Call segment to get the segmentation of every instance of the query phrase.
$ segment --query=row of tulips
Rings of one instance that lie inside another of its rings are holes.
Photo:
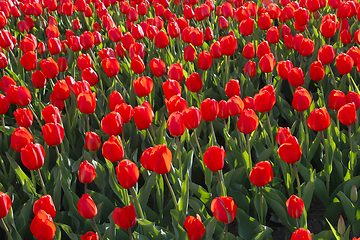
[[[1,219],[9,238],[20,239],[30,232],[38,239],[61,239],[61,231],[71,239],[89,239],[127,237],[119,228],[127,230],[130,238],[145,239],[185,239],[186,231],[189,239],[213,238],[250,239],[271,238],[266,222],[268,213],[276,216],[292,233],[292,239],[311,239],[306,220],[313,193],[322,199],[332,223],[339,218],[339,209],[344,210],[352,229],[351,237],[358,237],[358,216],[352,215],[357,206],[357,162],[357,113],[360,98],[356,80],[360,52],[358,48],[360,31],[356,30],[359,4],[355,1],[288,1],[255,3],[251,1],[229,1],[217,6],[210,0],[202,4],[195,1],[176,1],[172,4],[165,0],[153,1],[77,1],[20,2],[5,1],[0,3],[0,45],[6,52],[0,52],[0,67],[3,71],[0,98],[0,113],[3,122],[0,161],[4,158],[1,178],[5,181],[0,190],[8,191],[19,208],[14,215],[27,214],[18,221],[32,222],[27,229],[5,223],[3,219],[11,209],[11,198],[2,193]],[[350,237],[341,219],[338,230],[324,231],[313,238]],[[276,119],[281,115],[292,128],[280,128]],[[239,231],[227,232],[236,217]],[[20,182],[10,189],[14,173]],[[336,110],[336,116],[331,120],[328,109]],[[78,180],[85,185],[85,194],[78,186]],[[33,212],[24,209],[23,204],[33,206]],[[36,187],[37,181],[42,188],[42,197]],[[94,229],[84,234],[89,228],[90,220]],[[349,128],[343,130],[337,120]],[[294,195],[295,178],[298,197]],[[12,214],[6,222],[15,221]],[[28,171],[17,164],[20,160]],[[307,127],[320,133],[316,136]],[[321,24],[315,20],[322,15]],[[333,73],[335,59],[337,72]],[[268,203],[273,212],[267,212]],[[13,31],[17,27],[22,34]]]

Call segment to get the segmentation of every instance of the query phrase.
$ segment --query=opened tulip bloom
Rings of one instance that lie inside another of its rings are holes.
[[[234,201],[233,198],[229,197],[221,196],[222,197],[218,197],[214,198],[211,204],[211,210],[215,218],[219,221],[228,224],[232,222],[235,219],[237,211],[237,206]]]
[[[205,232],[205,228],[202,222],[201,218],[199,214],[196,214],[196,218],[192,216],[188,216],[185,220],[184,225],[184,227],[187,231],[187,236],[188,236],[190,240],[198,240],[202,238],[204,236]]]
[[[261,161],[254,166],[250,173],[249,178],[250,176],[250,181],[256,186],[260,187],[264,186],[270,182],[273,178],[273,172],[271,164],[267,161]]]

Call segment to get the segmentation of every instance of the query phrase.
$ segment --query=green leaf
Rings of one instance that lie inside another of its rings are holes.
[[[140,190],[138,196],[139,202],[141,206],[146,206],[153,187],[156,180],[156,175],[158,175],[154,172],[153,172],[149,175],[151,176],[147,178],[145,183],[143,187]]]
[[[237,216],[236,218],[239,226],[238,231],[239,236],[244,239],[247,240],[253,239],[253,238],[259,232],[256,230],[260,225],[260,224],[257,220],[246,214],[243,210],[238,208],[237,211]]]
[[[137,219],[138,223],[143,227],[145,231],[149,233],[152,237],[158,240],[166,240],[174,238],[174,235],[166,229],[161,227],[156,226],[154,223],[149,221],[145,219]]]
[[[340,240],[341,238],[337,231],[335,229],[332,225],[328,220],[326,217],[325,219],[329,225],[332,233],[333,233],[333,236],[337,239],[335,240]]]
[[[188,211],[189,193],[189,179],[188,172],[187,172],[184,180],[181,187],[181,197],[178,204],[179,208],[180,209],[178,210],[183,212],[183,214],[187,215]]]
[[[356,219],[356,209],[355,207],[349,198],[341,191],[339,191],[337,195],[339,196],[341,202],[347,217],[350,223],[353,223]]]
[[[61,228],[67,235],[71,240],[76,240],[78,239],[76,235],[74,234],[72,230],[68,225],[60,223],[56,223],[57,225],[61,227]]]

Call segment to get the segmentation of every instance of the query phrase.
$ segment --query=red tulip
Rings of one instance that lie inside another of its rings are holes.
[[[46,78],[51,78],[49,79],[55,78],[58,74],[59,71],[57,63],[51,58],[49,56],[49,58],[42,60],[41,60],[39,64],[42,70],[42,71]]]
[[[28,51],[30,52],[26,52],[20,59],[21,66],[22,65],[25,69],[25,70],[30,71],[35,70],[37,66],[37,56],[35,52],[31,51]]]
[[[83,194],[78,203],[77,206],[78,211],[82,217],[86,219],[90,219],[96,216],[97,214],[97,208],[93,200],[90,196],[89,194]]]
[[[228,224],[232,222],[235,219],[237,211],[237,206],[231,197],[230,197],[220,196],[222,197],[218,197],[214,198],[211,204],[211,210],[215,218],[219,221]]]
[[[274,88],[272,85],[268,85],[259,90],[261,91],[257,94],[255,94],[254,99],[255,106],[256,110],[262,113],[271,111],[272,108],[276,101],[275,92]]]
[[[97,93],[88,91],[89,92],[80,93],[77,98],[77,105],[80,111],[85,114],[92,114],[95,112],[96,104],[96,94]]]
[[[212,58],[219,58],[223,56],[223,55],[220,43],[219,41],[215,41],[217,42],[213,42],[210,47],[210,54]]]
[[[194,107],[190,107],[182,112],[184,123],[186,128],[190,130],[193,129],[197,128],[199,126],[201,119],[201,112],[198,108]]]
[[[116,224],[117,225],[121,228],[124,229],[128,229],[134,226],[136,226],[135,225],[137,221],[136,212],[132,202],[130,202],[130,206],[126,206],[123,208],[115,208],[115,210],[113,212],[113,219]]]
[[[330,93],[328,102],[329,104],[329,108],[333,110],[338,110],[344,105],[347,103],[347,99],[345,93],[344,93],[339,90],[332,90]]]
[[[336,57],[336,64],[338,71],[340,75],[344,75],[350,73],[354,64],[354,60],[348,55],[344,53],[340,54]]]
[[[224,167],[224,159],[226,154],[224,149],[217,146],[212,146],[205,151],[203,158],[205,164],[212,172],[216,172]]]
[[[249,42],[250,43],[247,43],[244,47],[242,52],[243,56],[247,59],[250,59],[254,57],[255,55],[255,49],[253,43]]]
[[[285,61],[281,61],[277,64],[276,69],[278,73],[278,74],[282,79],[287,80],[288,78],[289,71],[293,68],[293,63],[289,60]]]
[[[6,96],[0,93],[0,115],[5,114],[8,110],[10,106],[9,102]]]
[[[51,147],[51,146],[55,146],[60,144],[62,141],[64,137],[64,130],[62,126],[58,123],[47,123],[42,127],[42,131],[44,139],[47,145]]]
[[[87,68],[93,68],[93,63],[89,54],[82,54],[78,57],[77,62],[78,68],[82,71],[83,71]]]
[[[45,153],[44,149],[41,144],[36,143],[34,144],[30,142],[26,146],[21,149],[21,160],[24,166],[30,170],[34,170],[38,169],[42,167],[44,163]]]
[[[292,68],[288,73],[288,80],[291,85],[296,88],[304,84],[304,74],[301,68]]]
[[[18,125],[18,126],[26,128],[31,126],[33,121],[33,115],[30,109],[24,108],[18,108],[14,113],[15,119]]]
[[[312,101],[312,99],[309,93],[306,89],[298,86],[294,93],[292,104],[293,108],[297,111],[304,111],[308,109],[309,108]]]
[[[254,19],[250,18],[248,18],[246,19],[241,21],[239,25],[239,30],[243,36],[248,36],[252,34],[253,34],[254,24]]]
[[[272,53],[268,54],[264,54],[266,55],[262,56],[259,62],[259,66],[262,71],[266,73],[271,73],[276,64],[276,61]]]
[[[340,108],[338,112],[338,118],[341,123],[347,126],[349,126],[355,123],[357,118],[355,103],[347,103]]]
[[[237,48],[237,40],[233,35],[229,34],[228,36],[223,37],[220,39],[220,43],[223,55],[230,56],[234,55],[235,52]]]
[[[115,111],[119,113],[120,113],[121,117],[123,121],[123,123],[128,123],[132,117],[133,115],[133,110],[132,106],[125,103],[123,103],[121,104],[116,106]]]
[[[231,116],[237,116],[241,114],[244,108],[244,104],[242,100],[239,96],[234,96],[229,99],[228,98],[227,105],[227,111],[230,117]]]
[[[241,114],[237,123],[237,128],[238,126],[239,131],[245,134],[249,134],[253,132],[257,127],[259,124],[259,120],[257,116],[253,110],[251,109],[245,109]]]
[[[298,50],[300,55],[305,56],[305,57],[311,55],[314,50],[315,46],[313,41],[309,39],[305,38],[301,41],[301,42],[299,50]]]
[[[307,9],[299,7],[296,11],[295,9],[294,16],[295,21],[299,26],[303,26],[307,24],[310,18],[310,15]]]
[[[5,75],[1,78],[0,84],[2,91],[6,93],[9,86],[12,85],[16,86],[16,82],[9,76]]]
[[[181,136],[184,134],[185,130],[185,123],[184,118],[181,112],[176,111],[171,113],[167,121],[167,127],[171,135],[175,137]]]
[[[328,14],[322,18],[322,21],[320,26],[320,30],[322,34],[325,38],[330,38],[334,36],[336,32],[336,20],[331,18],[332,17],[326,17],[331,15]]]
[[[149,95],[153,88],[153,80],[149,77],[139,77],[133,81],[134,90],[136,94],[140,97],[143,97]]]
[[[8,213],[11,207],[12,202],[11,201],[10,197],[6,194],[0,191],[0,219],[5,218]]]
[[[59,80],[55,85],[53,89],[53,93],[56,98],[60,100],[65,100],[70,96],[70,92],[67,84],[65,80]]]
[[[175,81],[182,82],[183,80],[183,67],[181,63],[175,63],[171,65],[170,64],[168,71],[167,70],[167,75],[168,75],[170,79],[177,80]]]
[[[197,65],[200,69],[205,70],[209,69],[211,67],[213,60],[209,52],[205,50],[203,52],[199,53]]]
[[[256,186],[260,187],[264,186],[270,182],[273,178],[273,172],[271,164],[267,161],[261,161],[254,166],[250,173],[249,178],[250,176],[250,181]]]
[[[104,157],[105,158],[110,161],[112,162],[116,162],[121,160],[124,156],[124,151],[123,146],[121,140],[112,135],[108,140],[104,142],[102,149],[102,153]]]
[[[264,41],[260,43],[257,47],[257,53],[256,53],[258,57],[259,58],[261,59],[264,55],[272,53],[271,52],[270,47],[267,41]]]
[[[101,143],[101,141],[97,133],[93,132],[86,132],[85,141],[85,148],[89,150],[90,151],[98,151],[96,150],[100,149]]]
[[[318,51],[318,60],[324,65],[326,65],[332,63],[335,57],[335,51],[332,45],[323,45]]]
[[[325,75],[325,71],[321,62],[319,61],[315,61],[310,65],[310,69],[309,74],[310,78],[315,81],[319,81],[323,79]]]
[[[198,47],[203,45],[204,39],[203,32],[199,30],[201,29],[195,28],[190,30],[189,38],[190,42],[193,46]]]
[[[96,178],[96,174],[95,169],[92,164],[85,160],[84,162],[80,163],[78,174],[79,174],[79,181],[82,183],[90,183]]]
[[[291,240],[310,240],[312,239],[311,234],[312,233],[308,230],[302,229],[304,228],[300,228],[298,229],[294,232],[293,233],[291,237]]]
[[[186,78],[185,83],[189,91],[194,92],[198,92],[202,89],[203,85],[203,82],[200,76],[197,72],[195,72],[191,74]]]
[[[279,127],[278,130],[276,137],[276,142],[280,145],[282,145],[288,137],[292,136],[291,133],[291,132],[289,127],[283,128],[284,127]]]
[[[300,160],[302,154],[302,150],[298,142],[297,138],[293,136],[289,136],[280,146],[278,150],[279,155],[283,161],[288,162],[286,163],[292,164]]]
[[[112,111],[103,118],[101,122],[101,127],[104,132],[108,135],[118,135],[122,133],[122,128],[123,122],[121,116],[118,112]]]
[[[97,74],[93,68],[89,67],[85,69],[84,69],[81,75],[83,81],[87,81],[90,85],[91,86],[92,86],[96,85],[99,81],[98,75]]]
[[[59,69],[60,72],[65,72],[68,68],[68,66],[67,61],[65,57],[62,57],[58,58],[57,62]]]
[[[38,211],[31,223],[30,228],[31,232],[34,236],[36,239],[49,240],[53,239],[55,235],[56,229],[56,227],[51,216],[43,210],[39,210],[41,211]]]
[[[106,75],[110,78],[114,77],[115,76],[119,73],[120,69],[120,64],[116,58],[107,58],[102,61],[102,66],[104,70]]]
[[[25,128],[21,127],[19,127],[15,129],[11,136],[11,147],[16,151],[20,152],[22,148],[24,148],[28,143],[32,143],[33,142],[33,138],[29,131]]]
[[[268,30],[270,27],[272,23],[272,21],[269,14],[266,12],[262,14],[261,14],[258,19],[258,25],[261,30]]]
[[[188,46],[184,49],[184,60],[187,62],[193,62],[195,60],[196,56],[196,51],[194,47],[190,45]]]
[[[133,116],[134,116],[135,123],[137,127],[139,130],[143,130],[149,128],[151,125],[154,115],[153,110],[147,105],[149,104],[144,104],[145,102],[140,106],[138,106],[134,108]]]
[[[139,55],[135,55],[131,60],[131,68],[135,73],[140,74],[144,72],[145,68],[144,62],[143,61],[140,57]],[[164,73],[165,71],[167,69],[164,69]],[[157,73],[159,73],[158,71]]]
[[[170,79],[167,80],[167,81],[162,84],[162,88],[164,92],[164,94],[166,99],[170,99],[172,96],[176,95],[181,94],[181,85],[177,81]]]
[[[121,160],[116,168],[116,172],[118,180],[121,186],[126,189],[131,188],[135,185],[138,180],[139,176],[139,170],[135,163],[126,159],[122,160],[122,162]]]
[[[225,94],[230,98],[236,95],[239,96],[241,92],[240,89],[239,81],[234,79],[230,79],[230,80],[225,86]]]
[[[110,96],[109,99],[109,109],[112,111],[114,111],[116,106],[121,104],[124,103],[124,100],[121,94],[122,93],[116,92],[118,91],[113,91]]]
[[[269,28],[271,29],[268,29],[266,36],[266,40],[271,44],[276,44],[280,39],[280,35],[278,27],[274,26],[272,27]]]
[[[244,72],[245,76],[246,74],[251,78],[255,77],[256,75],[256,63],[253,61],[249,60],[244,67]]]
[[[151,153],[152,153],[153,147],[148,147],[150,148],[145,149],[141,156],[140,160],[142,165],[145,169],[149,171],[153,171],[150,165],[149,161]]]
[[[207,98],[201,102],[200,110],[203,118],[206,122],[214,121],[216,118],[218,114],[219,110],[219,105],[217,101],[213,99]]]
[[[43,88],[46,84],[47,81],[45,76],[42,71],[38,70],[37,70],[33,72],[32,75],[31,81],[32,81],[34,87],[37,88]]]
[[[164,62],[159,58],[154,58],[150,61],[149,65],[152,72],[156,77],[161,77],[166,71],[166,66]]]
[[[48,214],[53,218],[56,216],[56,210],[51,195],[43,195],[45,196],[41,196],[37,201],[36,200],[33,206],[33,211],[34,215],[38,215],[36,214],[41,210],[45,211]]]
[[[155,36],[155,43],[156,47],[161,48],[163,48],[167,47],[169,43],[169,39],[167,35],[164,31],[159,31]]]
[[[359,109],[360,105],[360,95],[352,91],[349,91],[347,94],[347,102],[349,103],[353,102],[355,105],[356,110]]]
[[[149,164],[150,168],[155,172],[159,174],[165,174],[169,172],[171,168],[172,157],[172,153],[171,152],[166,146],[166,144],[162,144],[164,145],[158,145],[153,148],[151,154],[150,153]]]
[[[286,202],[286,204],[290,217],[295,218],[299,218],[302,214],[304,207],[304,205],[303,200],[295,195],[292,195]]]
[[[204,236],[205,232],[205,228],[202,222],[201,218],[199,214],[196,214],[196,218],[192,216],[188,216],[185,220],[184,225],[184,227],[187,231],[187,235],[189,239],[190,240],[199,240]]]
[[[98,233],[95,233],[90,231],[88,232],[84,235],[81,235],[81,240],[99,240]]]
[[[31,101],[32,97],[31,98],[31,94],[27,87],[21,86],[18,87],[13,85],[12,86],[10,85],[7,90],[9,90],[6,92],[9,102],[11,103],[19,105],[20,107],[24,107],[28,105]]]
[[[351,47],[346,53],[348,55],[354,60],[354,66],[357,66],[360,59],[360,49],[355,46]]]

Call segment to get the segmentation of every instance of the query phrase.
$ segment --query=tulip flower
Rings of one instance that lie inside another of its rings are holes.
[[[91,231],[87,232],[85,235],[81,235],[81,240],[99,240],[98,233],[95,233]]]
[[[104,117],[101,121],[101,127],[104,132],[108,135],[118,135],[122,133],[122,128],[123,122],[121,116],[118,112],[112,111]]]
[[[189,91],[194,92],[198,92],[202,89],[203,85],[203,82],[200,76],[197,72],[194,72],[187,77],[185,81],[186,87],[187,87]]]
[[[190,107],[190,108],[184,110],[182,113],[184,121],[185,127],[190,130],[193,129],[197,128],[199,125],[202,117],[201,112],[198,108],[194,107]]]
[[[298,142],[297,138],[293,136],[289,136],[280,146],[278,150],[279,155],[283,161],[288,162],[286,163],[292,164],[296,162],[301,159],[302,154],[302,150]]]
[[[293,63],[289,60],[285,61],[281,61],[277,64],[276,68],[277,72],[281,79],[288,80],[288,75],[289,71],[293,68]]]
[[[349,126],[355,123],[357,118],[356,110],[355,105],[354,103],[347,103],[340,108],[338,112],[338,118],[341,123],[347,126]]]
[[[96,151],[100,148],[101,144],[101,141],[97,133],[93,132],[86,132],[85,141],[85,148],[89,150],[90,151]]]
[[[31,126],[33,121],[33,115],[31,110],[26,108],[18,108],[14,113],[15,119],[18,125],[18,126],[26,128]]]
[[[336,64],[338,71],[340,75],[344,75],[350,73],[354,64],[354,60],[348,55],[344,53],[340,54],[336,57]]]
[[[303,56],[306,57],[310,55],[311,55],[314,50],[315,46],[313,41],[309,39],[305,38],[301,41],[301,42],[300,46],[298,52],[299,50],[299,54],[303,57]]]
[[[167,80],[167,81],[162,84],[162,88],[164,92],[165,98],[169,100],[172,96],[176,95],[181,94],[181,90],[182,91],[180,83],[174,80],[170,79]]]
[[[217,146],[212,146],[206,150],[203,157],[204,163],[212,172],[216,172],[220,170],[224,167],[224,159],[226,154],[224,149]]]
[[[294,93],[292,104],[293,108],[297,111],[301,111],[301,112],[306,110],[309,108],[312,101],[312,99],[309,93],[306,89],[298,86]]]
[[[228,36],[222,37],[220,41],[220,45],[222,50],[222,54],[228,56],[233,56],[237,48],[237,40],[233,35],[229,34]]]
[[[51,216],[43,210],[39,210],[41,211],[38,211],[31,223],[30,228],[31,232],[34,236],[35,238],[45,240],[50,240],[54,238],[56,230],[56,227]]]
[[[318,59],[323,65],[327,65],[331,63],[332,63],[335,58],[335,51],[332,45],[323,45],[318,51]]]
[[[302,214],[304,207],[304,205],[303,200],[295,195],[292,195],[286,202],[287,209],[290,216],[290,217],[295,218],[299,218]]]
[[[259,66],[262,71],[266,73],[271,73],[276,64],[276,61],[272,53],[268,54],[264,54],[266,55],[262,56],[259,62]]]
[[[83,81],[87,81],[90,85],[90,86],[94,86],[95,85],[99,82],[99,78],[97,74],[93,68],[89,67],[84,69],[81,75],[81,77]]]
[[[0,219],[5,218],[8,213],[11,207],[12,202],[11,201],[10,197],[7,194],[0,191]]]
[[[201,102],[200,110],[203,118],[205,122],[210,122],[215,120],[218,114],[219,110],[219,105],[217,101],[213,99],[207,98]]]
[[[310,66],[310,68],[309,75],[311,79],[315,81],[319,81],[323,79],[325,75],[325,71],[323,66],[321,62],[319,61],[314,61]]]
[[[9,102],[6,96],[0,93],[0,115],[5,114],[8,110],[10,106]]]
[[[152,170],[156,173],[161,174],[165,174],[169,172],[171,167],[172,159],[172,155],[171,151],[167,148],[166,144],[162,145],[158,145],[153,148],[150,155],[149,160],[149,165]]]
[[[229,116],[229,114],[227,106],[227,101],[223,100],[222,99],[219,103],[219,109],[218,118],[223,119],[227,119]]]
[[[243,55],[246,59],[252,59],[255,55],[255,49],[253,43],[250,42],[248,43],[244,46],[242,53]]]
[[[34,143],[28,143],[26,146],[21,149],[21,160],[24,165],[24,166],[30,170],[34,170],[38,169],[42,167],[44,163],[45,153],[44,149],[41,145],[37,143],[33,144]]]
[[[116,162],[121,160],[124,156],[124,151],[123,147],[122,142],[117,139],[113,134],[108,140],[104,142],[102,149],[102,153],[104,157],[105,158],[110,161],[112,162]]]
[[[175,63],[171,65],[170,65],[168,70],[167,72],[167,76],[168,74],[169,78],[175,80],[182,83],[184,74],[183,71],[183,67],[181,63]]]
[[[355,46],[351,47],[346,53],[348,55],[352,58],[354,62],[354,66],[357,66],[360,59],[360,49]]]
[[[347,99],[345,93],[339,90],[332,90],[330,93],[328,102],[329,104],[329,108],[333,110],[338,110],[344,105],[347,103]]]
[[[128,123],[132,117],[133,115],[133,110],[132,106],[125,103],[123,103],[121,104],[116,106],[115,111],[119,113],[120,114],[123,121],[123,123]]]
[[[272,23],[272,19],[271,19],[269,14],[266,12],[262,14],[261,14],[258,19],[258,25],[261,30],[268,30],[270,27]]]
[[[114,111],[116,106],[121,104],[124,103],[124,100],[121,94],[122,93],[116,92],[118,91],[113,91],[110,96],[109,99],[109,109],[112,111]]]
[[[55,97],[60,100],[66,100],[70,95],[70,91],[67,84],[65,80],[61,80],[56,83],[53,89],[53,91],[54,97]]]
[[[116,225],[123,229],[128,229],[136,225],[137,219],[136,212],[132,202],[130,202],[130,206],[126,206],[122,208],[115,208],[115,210],[113,212],[113,219]]]
[[[250,181],[256,186],[260,187],[264,186],[270,182],[273,178],[273,172],[271,164],[267,161],[261,161],[254,166],[250,173],[249,178],[250,176]]]
[[[290,130],[290,128],[289,127],[283,128],[284,127],[279,127],[278,130],[276,137],[276,142],[280,145],[282,145],[288,137],[292,136]]]
[[[54,78],[58,75],[59,69],[57,64],[53,59],[49,57],[49,58],[42,60],[41,60],[39,64],[42,70],[42,71],[46,78],[50,78],[50,79]]]
[[[157,48],[165,48],[167,47],[169,43],[169,39],[166,33],[162,30],[158,32],[155,36],[155,44]]]
[[[239,131],[245,134],[250,134],[256,129],[259,124],[259,120],[257,116],[253,110],[251,109],[245,109],[241,114],[239,118],[237,123],[237,127]]]
[[[24,148],[28,143],[32,143],[33,142],[33,138],[29,131],[25,128],[21,127],[19,127],[15,129],[11,136],[11,147],[16,151],[20,152],[22,148]]]
[[[312,239],[311,234],[312,233],[308,230],[306,230],[302,228],[301,228],[299,229],[298,229],[294,232],[293,233],[291,237],[291,240],[310,240]]]
[[[167,121],[167,127],[171,135],[175,137],[178,137],[183,135],[185,131],[185,127],[184,118],[181,112],[177,111],[171,113]]]
[[[208,51],[204,50],[203,52],[199,53],[197,65],[200,69],[205,70],[209,69],[211,67],[213,60],[213,59]]]
[[[288,75],[288,80],[290,84],[291,85],[296,88],[303,85],[304,83],[304,74],[301,68],[293,68],[289,70]]]
[[[347,98],[347,102],[350,103],[352,102],[355,103],[355,107],[357,111],[358,110],[360,106],[360,95],[352,91],[349,91],[346,96]]]
[[[45,195],[41,197],[36,201],[35,202],[33,206],[33,211],[34,215],[38,215],[36,214],[41,210],[45,211],[48,214],[53,218],[56,216],[56,211],[55,206],[52,199],[51,195]]]
[[[213,42],[210,47],[210,53],[211,57],[216,59],[222,57],[223,55],[220,43],[219,41],[215,41],[217,42]]]
[[[190,45],[188,45],[184,50],[184,60],[187,62],[193,62],[195,60],[196,56],[196,51],[194,47]]]
[[[46,84],[47,81],[45,76],[42,71],[38,70],[37,70],[33,72],[32,75],[31,81],[32,81],[34,87],[37,88],[43,88]]]
[[[274,88],[272,85],[268,85],[259,90],[261,91],[257,94],[255,94],[254,99],[255,106],[256,110],[262,113],[268,112],[271,111],[272,108],[276,101],[275,92]]]
[[[244,72],[245,76],[246,74],[251,78],[255,77],[256,75],[256,63],[253,61],[249,60],[244,67]]]
[[[229,99],[228,98],[227,105],[227,111],[230,117],[231,116],[237,116],[241,114],[244,108],[244,104],[242,100],[239,96],[234,96]]]
[[[330,117],[325,107],[321,107],[323,108],[315,108],[310,114],[308,118],[307,123],[310,128],[315,131],[322,131],[328,128],[330,124]]]
[[[161,77],[166,71],[166,67],[165,62],[158,58],[154,58],[150,61],[149,65],[152,72],[156,77]]]
[[[133,116],[134,116],[135,123],[137,127],[139,130],[143,130],[149,128],[151,124],[154,117],[154,114],[152,109],[150,105],[144,102],[141,106],[138,106],[134,108]]]
[[[85,114],[92,114],[95,112],[96,104],[96,94],[97,93],[88,91],[89,92],[80,93],[77,98],[77,105],[80,111]]]
[[[240,90],[239,80],[231,79],[230,80],[225,86],[225,94],[230,98],[236,95],[239,96],[240,96],[241,91]]]
[[[196,218],[192,216],[188,216],[185,220],[184,225],[184,227],[187,231],[187,236],[188,236],[190,240],[199,240],[204,236],[205,232],[205,228],[202,222],[201,218],[199,214],[196,214]]]
[[[42,131],[44,139],[44,140],[48,146],[55,146],[59,145],[62,141],[64,137],[64,130],[62,126],[58,123],[47,123],[42,127]]]
[[[136,94],[140,97],[143,97],[149,95],[153,88],[153,80],[149,77],[139,77],[133,81],[134,90]]]
[[[244,109],[251,109],[255,112],[256,110],[254,102],[254,99],[251,97],[247,96],[243,99],[244,105]]]
[[[121,160],[116,168],[116,174],[119,182],[122,187],[126,189],[131,188],[135,185],[138,180],[139,176],[139,170],[135,163],[126,159],[122,160],[122,162]]]
[[[90,183],[95,179],[96,175],[95,169],[92,164],[85,160],[84,162],[80,163],[78,174],[79,174],[79,181],[82,183]]]
[[[131,68],[135,73],[140,74],[144,72],[145,68],[145,66],[143,60],[139,57],[141,56],[135,55],[131,60]],[[164,71],[165,73],[165,68]],[[158,73],[160,74],[159,71]]]
[[[90,219],[96,216],[97,214],[97,208],[93,200],[90,196],[89,194],[83,194],[78,203],[77,206],[78,211],[82,217],[86,219]]]
[[[243,20],[242,20],[239,25],[239,30],[243,36],[248,36],[252,34],[253,34],[254,24],[254,19],[250,18],[248,18]]]
[[[106,75],[110,78],[114,77],[115,76],[119,73],[120,69],[120,64],[116,58],[107,58],[102,61],[102,66],[104,70]]]
[[[28,52],[27,52],[20,58],[20,62],[23,67],[24,67],[26,71],[31,71],[36,69],[37,65],[37,56],[35,52],[31,51],[30,51]]]
[[[235,219],[237,211],[237,206],[231,197],[230,197],[220,196],[222,197],[218,197],[214,198],[211,204],[211,210],[214,216],[217,220],[226,224],[229,224]]]

